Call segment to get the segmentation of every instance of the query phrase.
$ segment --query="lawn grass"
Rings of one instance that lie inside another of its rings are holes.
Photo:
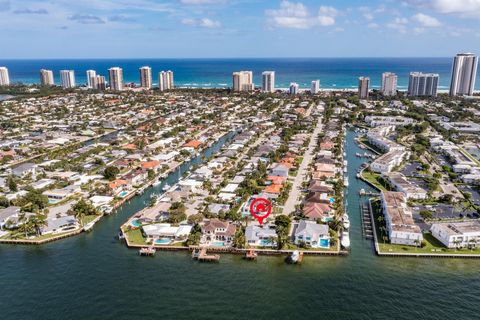
[[[373,185],[378,189],[382,191],[388,191],[385,187],[379,180],[380,176],[380,174],[374,173],[373,172],[364,170],[363,172],[362,170],[362,177]]]
[[[124,232],[126,237],[131,244],[142,245],[146,244],[145,239],[142,234],[141,229],[133,229],[129,231]]]
[[[98,215],[89,215],[84,217],[83,216],[82,221],[84,226],[89,223],[93,221],[94,219],[98,217]]]

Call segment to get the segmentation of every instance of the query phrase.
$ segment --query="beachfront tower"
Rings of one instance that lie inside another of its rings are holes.
[[[237,92],[246,91],[252,91],[254,90],[253,77],[253,72],[251,71],[240,71],[238,72],[234,72],[233,75],[233,91]]]
[[[370,79],[369,77],[361,77],[359,78],[358,87],[358,93],[359,99],[368,99],[369,95]]]
[[[381,90],[383,95],[386,96],[395,96],[397,93],[397,82],[398,78],[396,74],[390,72],[386,72],[382,74],[382,85]]]
[[[271,93],[275,91],[275,72],[273,71],[266,71],[262,73],[262,91]]]
[[[53,86],[54,84],[54,75],[52,70],[41,69],[40,72],[40,81],[42,86]]]
[[[429,96],[434,97],[437,95],[437,91],[439,79],[439,74],[426,73],[416,72],[411,72],[409,78],[408,92],[408,96],[414,97],[425,96]]]
[[[108,70],[109,72],[109,80],[110,90],[115,91],[122,91],[123,89],[123,69],[118,67],[113,67]]]
[[[291,95],[295,95],[299,93],[299,87],[298,83],[291,83],[289,89],[289,94]]]
[[[96,71],[94,70],[88,70],[86,71],[87,81],[87,87],[91,89],[95,89],[94,83],[93,83],[95,79],[96,75]]]
[[[151,89],[152,85],[152,72],[151,68],[147,66],[144,66],[139,69],[140,71],[140,84],[142,88]]]
[[[451,83],[450,88],[450,96],[465,95],[473,95],[475,84],[477,70],[478,64],[478,57],[471,53],[461,53],[456,55],[453,62]]]
[[[5,67],[0,67],[0,86],[6,86],[10,85],[9,72],[7,68]]]
[[[74,70],[61,70],[60,73],[61,85],[64,89],[73,88],[76,86],[75,79],[75,75]]]
[[[320,90],[320,80],[315,80],[311,82],[311,94],[318,94]]]

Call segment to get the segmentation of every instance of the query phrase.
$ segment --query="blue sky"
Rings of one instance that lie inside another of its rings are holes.
[[[0,58],[139,58],[278,57],[358,57],[451,56],[456,53],[468,51],[480,53],[480,0],[374,0],[370,1],[350,0],[325,1],[321,0],[276,1],[238,0],[19,0],[0,0]]]

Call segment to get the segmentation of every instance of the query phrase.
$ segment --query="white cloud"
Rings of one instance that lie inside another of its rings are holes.
[[[269,22],[270,25],[276,27],[302,29],[307,29],[316,26],[331,26],[335,24],[335,18],[333,18],[339,14],[339,11],[333,7],[327,6],[321,6],[318,11],[318,15],[312,15],[306,7],[300,2],[296,3],[285,0],[281,2],[279,9],[271,9],[266,11],[266,15],[270,17]]]
[[[394,20],[387,24],[387,26],[388,28],[396,30],[402,33],[405,33],[406,31],[406,24],[408,23],[408,19],[398,17],[394,19]]]
[[[192,19],[186,18],[181,20],[181,23],[185,25],[200,27],[209,28],[217,28],[221,27],[221,23],[219,21],[208,19],[210,18]]]
[[[179,1],[183,4],[192,5],[198,5],[213,4],[217,4],[224,3],[227,1],[225,0],[181,0]]]
[[[424,27],[439,27],[442,25],[439,20],[433,17],[420,13],[418,13],[412,17],[412,19],[420,24]]]
[[[379,28],[380,26],[376,23],[372,22],[368,24],[368,28],[375,29]]]
[[[446,14],[454,14],[458,15],[462,17],[480,17],[480,0],[407,0],[408,3],[412,5],[417,6],[424,8],[429,8],[434,10],[439,13]]]

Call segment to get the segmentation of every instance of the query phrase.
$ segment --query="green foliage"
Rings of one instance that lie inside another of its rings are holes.
[[[120,171],[117,167],[113,166],[109,166],[105,168],[104,173],[104,177],[110,181],[115,180],[116,176],[118,175]]]
[[[277,234],[278,240],[277,242],[279,250],[283,248],[286,243],[287,243],[288,239],[289,229],[290,231],[291,220],[288,216],[284,215],[277,215],[275,219],[275,229]]]

